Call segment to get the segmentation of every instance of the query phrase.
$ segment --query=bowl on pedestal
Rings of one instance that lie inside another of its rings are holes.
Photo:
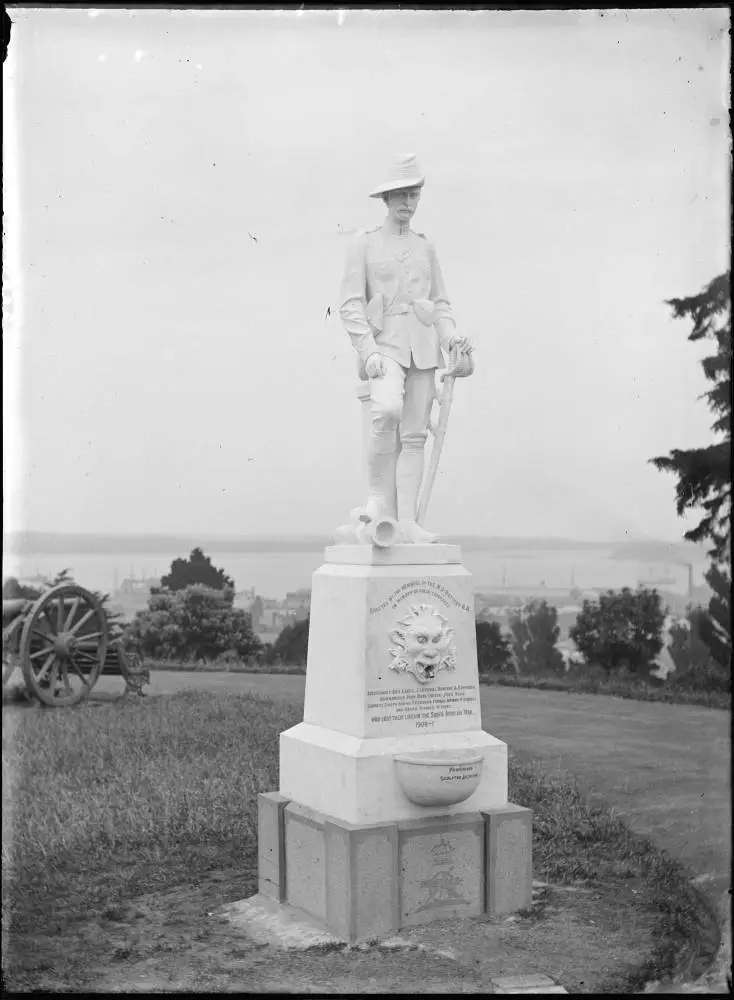
[[[425,752],[399,754],[394,757],[398,780],[403,792],[410,801],[421,806],[432,807],[455,804],[464,801],[474,793],[480,784],[484,759],[483,755],[470,751],[454,754],[443,751],[423,751]]]

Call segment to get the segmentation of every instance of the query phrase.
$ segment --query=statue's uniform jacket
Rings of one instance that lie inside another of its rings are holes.
[[[358,354],[360,378],[366,378],[364,367],[369,356],[375,352],[392,359],[405,368],[432,369],[445,367],[440,348],[447,352],[450,339],[455,332],[455,324],[434,247],[424,236],[409,229],[403,236],[390,231],[387,225],[358,234],[349,247],[341,290],[340,317]]]

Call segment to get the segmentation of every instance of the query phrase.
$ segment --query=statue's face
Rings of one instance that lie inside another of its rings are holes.
[[[398,224],[404,224],[410,221],[416,211],[421,195],[421,187],[412,187],[389,192],[386,197],[386,202],[391,220]]]

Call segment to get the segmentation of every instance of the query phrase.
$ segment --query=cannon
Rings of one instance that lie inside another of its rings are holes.
[[[142,686],[149,681],[149,673],[141,665],[139,658],[123,649],[121,628],[109,623],[100,601],[90,592],[77,584],[65,582],[48,589],[36,599],[3,599],[3,688],[18,666],[22,669],[27,694],[48,706],[71,706],[87,698],[102,673],[122,676],[126,683],[126,692],[142,694]]]

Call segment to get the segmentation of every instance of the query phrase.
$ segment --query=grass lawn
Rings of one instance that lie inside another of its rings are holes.
[[[569,694],[494,687],[480,688],[484,729],[506,742],[522,761],[537,760],[548,773],[573,775],[591,798],[615,808],[636,831],[651,837],[674,856],[685,863],[691,874],[706,880],[701,888],[709,888],[712,905],[730,884],[731,851],[730,760],[730,713],[722,710],[617,699],[608,696]]]
[[[484,729],[504,741],[522,761],[538,760],[548,772],[574,775],[586,793],[607,806],[617,809],[635,830],[649,836],[689,867],[691,874],[702,878],[714,906],[729,884],[731,861],[730,757],[730,712],[689,705],[636,701],[609,696],[480,685]],[[150,694],[170,694],[184,689],[257,693],[302,710],[305,678],[301,676],[152,671]],[[121,691],[121,682],[115,678],[102,678],[97,687],[102,691]]]
[[[480,685],[484,729],[505,742],[521,761],[538,760],[549,773],[574,775],[586,794],[619,811],[635,830],[650,837],[689,867],[691,875],[699,876],[713,906],[729,885],[731,862],[730,751],[730,712],[688,705],[634,701],[610,696]],[[302,710],[305,680],[302,676],[152,671],[150,694],[170,694],[183,690],[257,693]],[[119,678],[101,678],[93,696],[123,689]]]
[[[6,988],[80,991],[136,981],[140,989],[159,987],[164,965],[173,988],[228,990],[314,981],[325,992],[339,992],[338,984],[378,975],[409,975],[412,959],[396,956],[393,969],[382,955],[274,956],[232,939],[231,933],[206,917],[220,905],[256,892],[256,793],[277,788],[277,734],[301,719],[301,696],[288,678],[269,678],[270,698],[248,692],[187,690],[166,698],[91,704],[64,711],[9,711],[3,733],[3,965]],[[545,968],[565,973],[571,987],[589,964],[585,991],[630,991],[645,977],[670,969],[700,911],[679,865],[647,841],[633,834],[604,806],[589,802],[567,778],[548,778],[536,764],[512,761],[510,799],[534,809],[534,877],[549,884],[548,915],[540,908],[507,931],[527,968],[535,950],[546,948]],[[417,954],[413,985],[427,982],[428,958]],[[466,992],[487,991],[475,972],[465,981]]]
[[[591,670],[552,678],[546,675],[480,674],[480,683],[484,685],[591,694],[607,695],[633,700],[704,706],[710,708],[731,709],[731,698],[729,692],[678,690],[661,683],[657,684],[615,675],[605,676]]]
[[[607,675],[594,669],[556,676],[524,674],[520,676],[510,673],[505,674],[488,672],[479,674],[482,685],[607,695],[634,700],[696,705],[729,710],[731,706],[731,698],[729,692],[678,690],[666,685],[615,674]],[[233,662],[229,665],[215,660],[192,660],[188,662],[156,660],[147,660],[145,666],[154,671],[193,672],[209,673],[226,672],[262,675],[277,674],[306,674],[306,662],[270,665]]]

